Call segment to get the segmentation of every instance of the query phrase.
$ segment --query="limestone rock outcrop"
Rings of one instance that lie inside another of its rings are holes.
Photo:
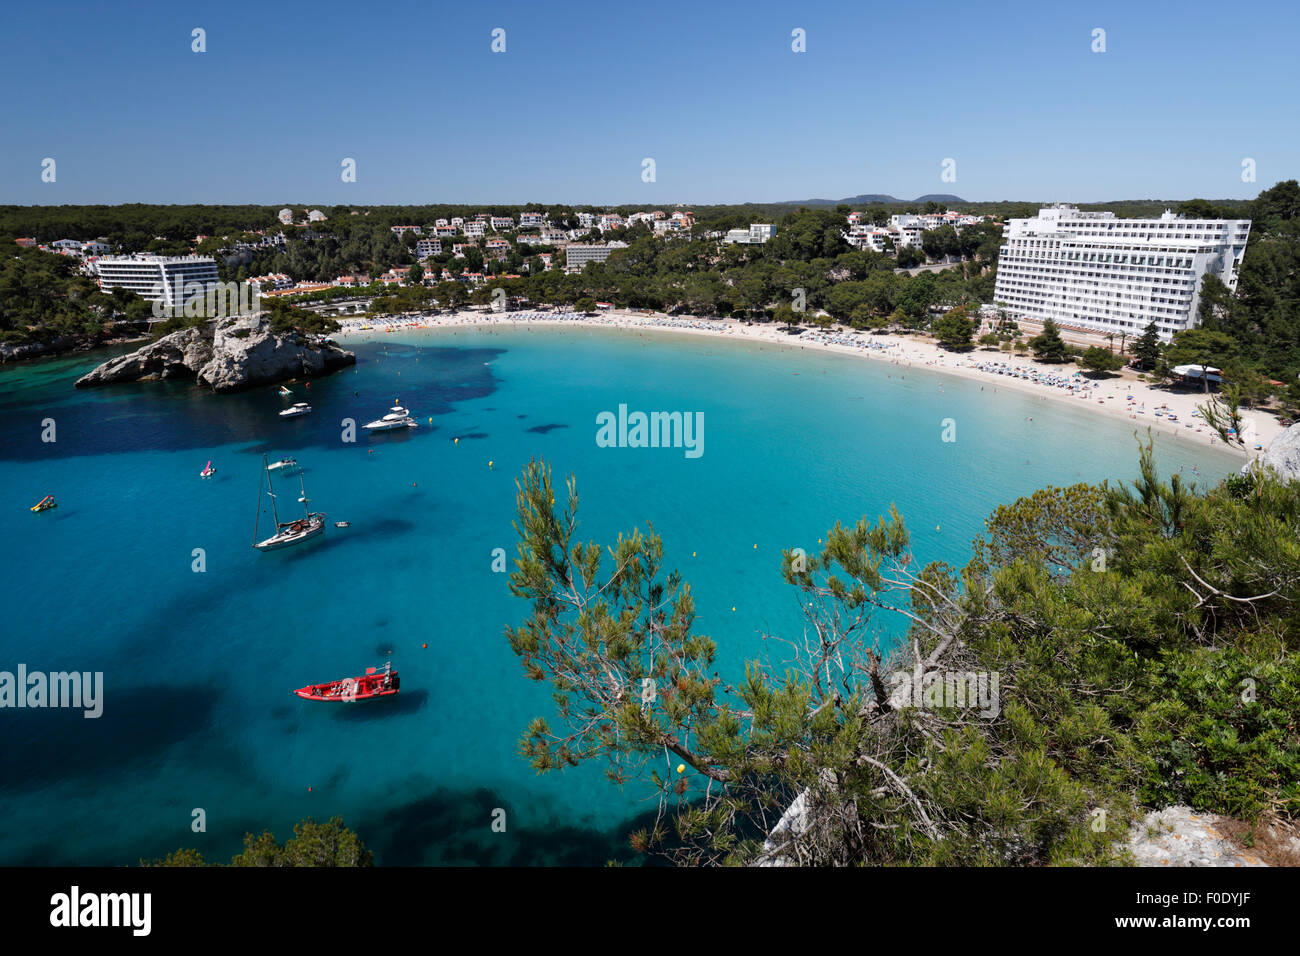
[[[130,353],[106,362],[76,381],[76,387],[90,387],[125,382],[168,380],[191,380],[220,394],[299,378],[319,376],[356,363],[355,355],[329,343],[315,341],[294,331],[274,331],[265,313],[250,315],[219,319],[214,323],[173,332]]]

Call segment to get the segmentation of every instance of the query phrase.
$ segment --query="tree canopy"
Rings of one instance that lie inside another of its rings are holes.
[[[803,635],[768,635],[783,651],[722,674],[715,642],[695,631],[692,589],[665,561],[659,536],[634,530],[608,548],[576,539],[578,497],[573,477],[557,497],[548,467],[534,461],[518,482],[519,554],[510,587],[532,610],[505,635],[530,679],[551,684],[556,707],[526,728],[520,750],[540,772],[598,761],[611,781],[658,797],[658,821],[632,836],[633,847],[687,864],[753,863],[1003,865],[1119,862],[1123,837],[1143,806],[1177,803],[1248,819],[1300,813],[1300,744],[1294,724],[1300,705],[1300,552],[1300,485],[1257,472],[1202,491],[1158,476],[1147,444],[1135,483],[1046,489],[996,511],[966,568],[920,562],[898,513],[830,528],[820,553],[785,552],[782,572],[808,618]]]

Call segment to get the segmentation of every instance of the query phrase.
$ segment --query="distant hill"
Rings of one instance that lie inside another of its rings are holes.
[[[811,199],[780,204],[797,206],[832,205],[845,204],[849,205],[896,204],[911,204],[928,202],[965,204],[965,200],[950,194],[929,194],[921,196],[914,200],[902,200],[887,194],[864,194],[856,196],[837,200],[825,199]]]

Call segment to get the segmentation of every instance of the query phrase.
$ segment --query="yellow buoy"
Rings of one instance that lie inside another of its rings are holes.
[[[458,444],[459,440],[460,439],[456,438],[454,440],[454,444]]]
[[[677,765],[677,772],[680,774],[684,773],[685,769],[685,763]]]
[[[732,611],[734,612],[736,611],[736,607],[734,606],[733,605]]]
[[[491,461],[490,460],[488,464],[490,469],[493,467],[493,462]]]

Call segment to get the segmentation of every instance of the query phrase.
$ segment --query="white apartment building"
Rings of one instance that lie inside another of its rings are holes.
[[[464,236],[472,238],[480,238],[486,235],[486,223],[482,220],[475,220],[464,223],[463,228]]]
[[[886,248],[886,239],[890,240],[896,249],[902,240],[901,232],[860,222],[852,225],[845,237],[850,244],[860,249],[870,249],[877,252],[884,252]]]
[[[132,256],[102,257],[96,261],[95,268],[101,289],[106,291],[116,288],[122,288],[136,293],[148,301],[162,301],[168,309],[180,306],[197,295],[205,295],[208,287],[218,284],[217,266],[213,258],[200,256],[168,257],[153,255],[136,255]]]
[[[440,255],[442,251],[442,244],[440,239],[435,238],[431,239],[426,238],[418,240],[415,247],[418,258],[423,259],[432,256]]]
[[[1042,208],[1036,218],[1009,220],[999,258],[994,300],[1012,316],[1109,332],[1125,332],[1137,336],[1153,320],[1162,339],[1167,341],[1175,332],[1196,326],[1202,276],[1213,274],[1234,291],[1251,224],[1249,220],[1188,220],[1167,210],[1159,219],[1117,219],[1111,212],[1082,212],[1074,206],[1060,204]]]
[[[772,236],[773,228],[772,224],[751,224],[748,229],[737,229],[729,230],[724,238],[724,243],[757,244],[766,243]]]
[[[895,241],[896,246],[911,246],[920,247],[922,240],[922,234],[930,228],[936,228],[937,225],[928,225],[920,215],[899,214],[890,216],[890,235]]]
[[[256,286],[262,291],[276,291],[291,288],[296,284],[288,275],[281,273],[271,273],[266,275],[251,278],[247,280],[250,285]]]
[[[540,228],[544,226],[545,222],[544,214],[539,212],[521,212],[520,217],[520,228]]]
[[[627,247],[626,243],[619,241],[613,241],[603,244],[571,244],[566,247],[566,269],[577,271],[581,270],[589,262],[604,262],[614,250]]]

